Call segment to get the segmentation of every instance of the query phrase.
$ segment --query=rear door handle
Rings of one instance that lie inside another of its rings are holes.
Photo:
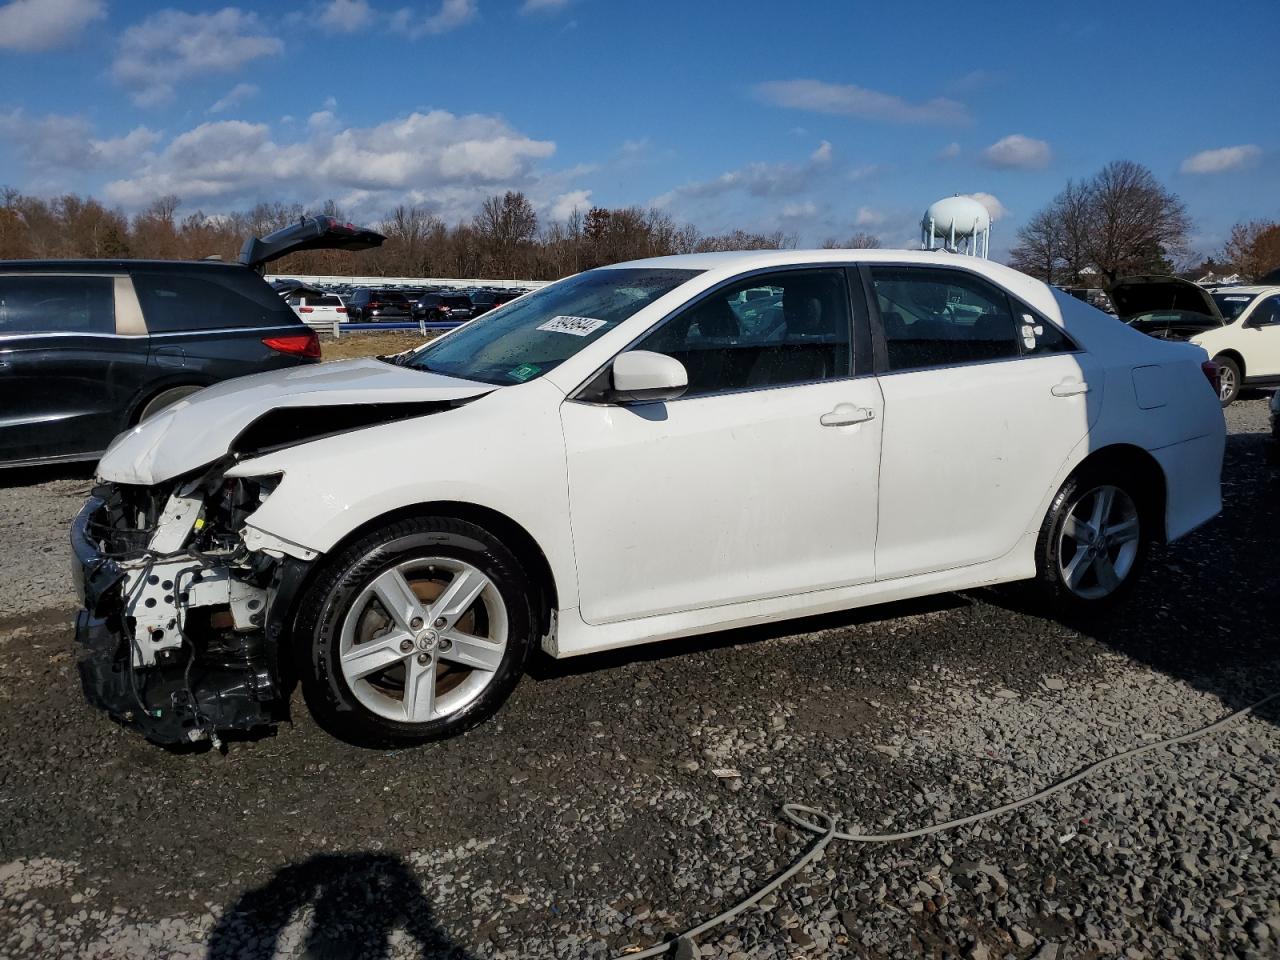
[[[875,416],[875,410],[860,407],[846,403],[840,403],[833,410],[821,416],[820,423],[824,426],[837,426],[852,425],[872,420]]]
[[[1069,397],[1084,394],[1089,392],[1089,386],[1086,382],[1075,380],[1063,380],[1051,388],[1051,394],[1056,397]]]

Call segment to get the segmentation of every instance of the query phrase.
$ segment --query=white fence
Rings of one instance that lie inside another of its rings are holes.
[[[269,274],[265,277],[269,281],[281,279],[295,280],[305,284],[321,286],[343,284],[355,286],[444,286],[460,288],[476,287],[536,289],[546,285],[549,281],[502,279],[395,277],[361,276],[333,276],[290,274],[285,275]]]

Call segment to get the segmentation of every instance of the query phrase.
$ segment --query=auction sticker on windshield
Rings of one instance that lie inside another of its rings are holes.
[[[576,336],[587,336],[606,324],[605,320],[584,317],[568,316],[556,316],[535,328],[541,331],[565,333]]]

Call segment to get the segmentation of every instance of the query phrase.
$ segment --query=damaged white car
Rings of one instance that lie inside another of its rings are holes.
[[[85,605],[77,623],[87,697],[156,741],[178,743],[261,726],[283,716],[295,681],[325,728],[358,742],[416,742],[455,734],[492,714],[513,689],[535,647],[561,657],[973,586],[1032,579],[1060,606],[1088,610],[1112,602],[1135,582],[1149,543],[1177,538],[1219,513],[1224,431],[1212,365],[1198,346],[1149,339],[1083,303],[993,262],[943,253],[862,250],[761,252],[670,257],[589,271],[532,293],[406,355],[330,363],[255,376],[205,389],[117,438],[99,465],[99,483],[71,533]]]

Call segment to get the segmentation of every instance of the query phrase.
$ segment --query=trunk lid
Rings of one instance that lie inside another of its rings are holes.
[[[379,247],[385,240],[385,236],[367,228],[360,228],[332,217],[302,217],[298,222],[274,231],[263,238],[251,237],[246,240],[239,255],[239,261],[250,268],[258,268],[294,252],[318,249],[333,249],[357,251]]]

